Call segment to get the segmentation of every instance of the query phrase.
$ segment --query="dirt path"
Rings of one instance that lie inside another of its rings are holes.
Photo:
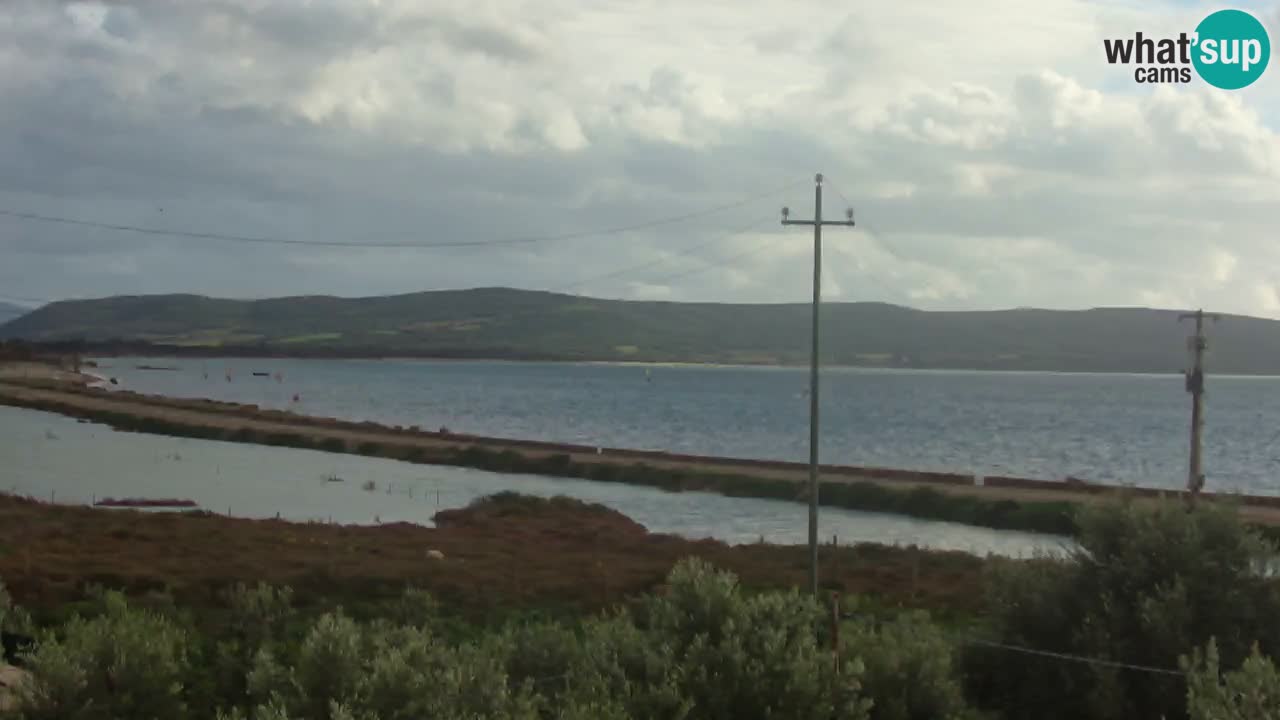
[[[0,404],[53,411],[68,415],[96,419],[104,414],[126,415],[130,418],[233,433],[240,430],[304,436],[317,446],[328,440],[348,451],[363,444],[377,444],[388,457],[400,457],[417,448],[433,459],[479,445],[495,451],[511,451],[532,459],[566,454],[576,463],[630,465],[641,461],[652,468],[717,473],[786,480],[797,483],[798,490],[807,479],[807,466],[800,463],[768,462],[720,458],[676,459],[656,453],[611,449],[592,452],[578,446],[456,435],[366,423],[356,423],[220,402],[147,396],[129,392],[111,392],[74,385],[39,387],[0,380]],[[955,478],[931,481],[929,473],[920,473],[917,480],[908,472],[890,480],[843,466],[823,467],[822,482],[868,482],[899,489],[926,487],[946,494],[999,500],[1087,502],[1112,495],[1116,491],[1096,486],[1076,488],[1060,483],[1032,483],[1028,486],[1010,487],[956,483]],[[1240,512],[1251,521],[1280,526],[1280,505],[1245,504]]]

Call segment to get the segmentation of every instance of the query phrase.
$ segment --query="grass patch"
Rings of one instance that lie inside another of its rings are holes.
[[[343,337],[342,333],[332,332],[316,333],[293,336],[279,339],[277,342],[284,344],[295,344],[334,341],[339,340]]]

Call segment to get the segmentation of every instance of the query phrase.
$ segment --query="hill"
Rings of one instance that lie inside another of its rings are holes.
[[[30,312],[29,308],[24,307],[10,303],[0,302],[0,326]]]
[[[0,338],[93,344],[95,350],[231,355],[484,357],[511,359],[798,364],[808,363],[810,312],[808,304],[727,304],[605,300],[545,292],[489,288],[362,298],[311,296],[244,301],[189,295],[128,296],[52,303],[0,327]],[[1139,308],[1101,308],[1082,310],[923,311],[880,303],[830,303],[823,308],[823,361],[830,364],[932,368],[1144,372],[1178,372],[1186,365],[1189,324],[1177,322],[1177,311]],[[1280,321],[1228,315],[1211,328],[1210,370],[1227,373],[1280,373]]]

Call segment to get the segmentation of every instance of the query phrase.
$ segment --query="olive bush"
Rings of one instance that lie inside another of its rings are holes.
[[[1190,720],[1280,720],[1280,671],[1270,659],[1261,655],[1256,646],[1238,670],[1219,675],[1220,660],[1216,642],[1211,640],[1203,653],[1197,651],[1184,665],[1188,675],[1187,705]]]
[[[91,619],[72,618],[59,634],[47,633],[27,661],[33,679],[18,689],[20,717],[30,720],[104,720],[127,717],[142,720],[178,719],[188,717],[183,680],[189,675],[187,634],[168,620],[150,612],[131,608],[122,595],[112,592],[104,595],[104,614]]]
[[[1202,504],[1191,510],[1177,503],[1100,503],[1080,516],[1079,546],[1068,559],[996,564],[990,595],[992,630],[1003,643],[1173,671],[1160,673],[1096,664],[1072,663],[996,649],[971,650],[966,660],[972,693],[993,708],[1034,708],[1044,720],[1092,718],[1103,720],[1139,717],[1186,718],[1183,679],[1176,673],[1180,658],[1214,638],[1224,660],[1233,666],[1243,661],[1256,641],[1265,653],[1280,650],[1280,602],[1274,585],[1257,570],[1276,555],[1276,548],[1240,521],[1233,507]]]
[[[842,645],[845,653],[860,660],[864,667],[862,681],[866,694],[875,700],[870,712],[870,720],[953,720],[970,717],[955,666],[955,648],[950,639],[923,613],[906,613],[882,624],[866,621],[846,624],[842,630]]]
[[[338,608],[303,619],[294,608],[290,591],[263,585],[232,587],[215,619],[192,624],[128,604],[117,592],[99,593],[100,613],[88,619],[78,617],[42,637],[29,665],[35,678],[20,699],[19,717],[26,719],[189,718],[228,720],[406,720],[426,717],[464,720],[745,720],[787,718],[822,720],[887,720],[959,717],[950,649],[923,616],[875,627],[850,624],[842,658],[836,658],[822,633],[827,615],[814,599],[798,593],[749,593],[730,574],[693,559],[678,563],[668,575],[664,593],[644,597],[630,608],[575,622],[514,622],[462,643],[440,635],[436,602],[421,591],[408,591],[373,620],[359,621]]]
[[[732,573],[720,571],[697,559],[678,563],[667,580],[668,593],[650,598],[642,611],[641,628],[673,649],[679,689],[692,705],[691,717],[708,720],[745,720],[784,717],[797,719],[866,718],[871,702],[861,694],[861,665],[857,662],[842,663],[838,672],[830,650],[819,645],[816,629],[825,620],[823,611],[813,598],[794,592],[744,595]]]

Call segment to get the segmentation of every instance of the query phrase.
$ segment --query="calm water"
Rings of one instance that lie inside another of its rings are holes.
[[[490,435],[754,458],[807,460],[807,371],[803,369],[701,367],[652,367],[533,363],[399,361],[232,360],[205,361],[110,358],[101,373],[119,378],[127,389],[178,396],[215,398],[322,415]],[[1068,475],[1109,483],[1181,488],[1185,483],[1190,399],[1179,376],[893,371],[830,369],[823,374],[821,458],[825,462],[1058,479]],[[1205,468],[1209,490],[1280,494],[1280,378],[1209,378],[1205,435]],[[137,364],[176,366],[178,371],[141,371]],[[283,381],[253,376],[252,371],[281,372]]]
[[[538,496],[567,495],[615,508],[654,531],[696,538],[712,537],[734,543],[754,542],[805,543],[807,507],[800,504],[750,499],[733,499],[705,493],[667,493],[649,488],[531,476],[509,476],[461,468],[425,466],[351,455],[116,432],[107,427],[47,413],[0,407],[0,490],[69,503],[88,503],[104,497],[156,497],[192,499],[208,510],[244,517],[280,517],[293,520],[327,520],[355,524],[402,521],[429,525],[436,510],[463,506],[477,497],[509,489]],[[999,531],[878,514],[824,509],[819,526],[824,539],[836,534],[842,544],[861,541],[922,546],[1015,556],[1062,550],[1066,541],[1041,535]]]

